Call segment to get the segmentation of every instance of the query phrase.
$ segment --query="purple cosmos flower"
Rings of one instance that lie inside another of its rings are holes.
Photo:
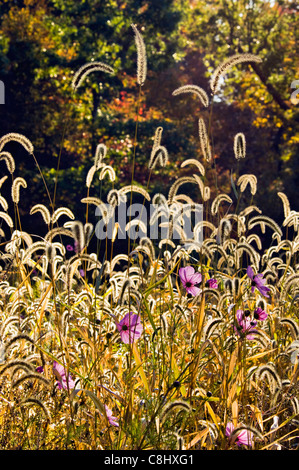
[[[110,425],[118,427],[119,425],[118,421],[117,423],[117,418],[113,416],[112,409],[111,411],[107,405],[105,405],[105,409],[106,415]]]
[[[36,372],[41,373],[45,372],[44,371],[43,367],[42,366],[38,366],[36,369]]]
[[[125,344],[130,344],[134,343],[138,339],[139,339],[141,335],[143,330],[143,326],[142,326],[140,317],[136,314],[132,314],[132,312],[128,312],[125,316],[119,323],[116,323],[116,326],[120,333],[121,339]]]
[[[252,438],[253,436],[251,432],[245,429],[242,430],[236,433],[236,437],[235,442],[236,442],[238,446],[243,445],[253,446],[252,445]],[[225,433],[228,438],[230,438],[235,428],[233,424],[231,422],[227,424]]]
[[[194,267],[188,266],[184,268],[180,268],[179,273],[180,278],[183,285],[187,292],[193,296],[197,295],[201,292],[200,288],[195,285],[199,284],[202,280],[202,276],[199,272],[195,273]]]
[[[79,272],[82,277],[85,275],[85,271],[83,269],[79,269]]]
[[[54,360],[53,367],[53,371],[57,378],[57,385],[60,390],[63,389],[72,389],[75,387],[75,383],[71,376],[66,377],[66,372],[63,366],[58,363]]]
[[[268,317],[268,314],[261,308],[259,307],[255,309],[254,313],[254,317],[256,320],[263,321]]]
[[[252,321],[247,317],[245,315],[243,311],[244,310],[237,310],[236,315],[237,320],[238,322],[238,326],[236,327],[237,326],[234,327],[237,334],[242,335],[246,335],[247,339],[251,340],[254,339],[254,335],[252,334],[256,331],[254,329],[257,324],[257,322],[256,321]]]
[[[66,250],[69,251],[73,251],[74,249],[72,245],[68,244],[67,246],[66,244]]]
[[[259,290],[260,294],[266,297],[270,296],[266,293],[271,290],[269,288],[265,286],[266,280],[264,279],[262,274],[259,274],[255,275],[251,266],[248,266],[247,270],[247,274],[248,276],[251,280],[251,290],[253,293],[256,287]]]
[[[215,289],[219,288],[218,287],[218,283],[216,279],[212,278],[207,281],[208,287]]]

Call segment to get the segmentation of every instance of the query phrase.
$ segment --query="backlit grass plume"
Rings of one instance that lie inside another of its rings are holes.
[[[31,142],[27,137],[21,134],[12,132],[5,135],[0,138],[0,152],[1,152],[3,148],[8,142],[13,141],[20,143],[25,149],[28,153],[33,154],[34,150],[33,144]]]
[[[91,73],[100,71],[101,72],[112,74],[114,73],[114,69],[110,66],[104,63],[98,61],[94,61],[86,64],[79,68],[74,75],[71,85],[74,90],[77,90],[81,85],[87,76]]]
[[[13,182],[11,191],[12,197],[13,202],[17,204],[19,202],[20,198],[20,187],[27,188],[27,183],[24,178],[20,177],[17,177]]]
[[[245,158],[246,154],[246,141],[245,136],[243,133],[239,133],[235,135],[234,140],[234,154],[236,159],[238,160],[242,158]]]
[[[200,87],[196,85],[184,85],[172,91],[173,96],[176,96],[183,93],[191,93],[196,94],[199,98],[204,107],[208,107],[209,105],[209,99],[207,94],[205,90]]]
[[[249,62],[255,62],[259,63],[263,61],[257,56],[253,54],[247,53],[242,54],[236,54],[228,58],[221,63],[215,70],[211,78],[210,84],[211,90],[214,96],[219,90],[221,78],[228,72],[230,68],[240,63]]]
[[[203,118],[199,118],[198,123],[198,128],[200,143],[202,152],[204,156],[205,160],[209,162],[211,160],[212,156],[210,145],[209,141],[205,122]]]
[[[15,169],[15,163],[14,159],[11,154],[11,153],[5,151],[1,151],[3,152],[0,152],[0,162],[1,160],[5,161],[9,173],[14,173]]]
[[[132,24],[131,26],[134,32],[135,38],[135,42],[137,50],[137,83],[141,86],[143,86],[145,82],[147,73],[147,60],[145,43],[141,34],[138,30],[136,26],[137,25]]]

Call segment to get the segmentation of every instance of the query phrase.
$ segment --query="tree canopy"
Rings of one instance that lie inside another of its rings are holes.
[[[291,101],[291,84],[296,78],[298,63],[296,51],[298,25],[296,5],[293,1],[229,0],[204,1],[169,0],[165,1],[123,0],[87,0],[80,2],[72,0],[22,0],[4,1],[0,4],[0,51],[1,79],[5,84],[6,105],[1,107],[0,122],[2,133],[19,132],[27,136],[34,144],[36,155],[52,195],[57,182],[59,201],[75,210],[98,144],[104,142],[109,150],[109,161],[118,167],[117,182],[126,183],[131,179],[132,155],[136,151],[134,178],[138,184],[148,185],[148,161],[156,127],[162,126],[164,143],[169,151],[169,165],[161,171],[156,171],[149,187],[165,187],[176,179],[178,166],[186,157],[202,159],[198,131],[199,117],[211,123],[209,131],[214,158],[207,167],[207,178],[224,185],[234,195],[232,183],[240,172],[255,174],[260,182],[259,205],[270,212],[277,209],[270,198],[279,191],[286,191],[295,210],[298,204],[296,194],[298,183],[298,106]],[[174,89],[187,84],[197,85],[210,93],[210,80],[215,69],[229,57],[241,53],[253,54],[261,58],[261,62],[233,66],[222,78],[220,90],[213,98],[212,110],[205,110],[191,93],[173,96]],[[30,204],[47,200],[47,195],[33,159],[17,144],[12,143],[7,147],[14,155],[18,172],[36,188],[22,200],[25,214]],[[136,47],[132,25],[137,25],[146,46],[147,64],[147,80],[140,91],[136,82]],[[75,72],[85,64],[100,61],[115,69],[113,75],[99,71],[88,74],[77,91],[70,86]],[[246,136],[246,158],[236,162],[233,150],[234,136],[241,131]],[[95,192],[105,191],[105,182],[96,181]],[[134,142],[137,121],[138,125],[138,142]]]

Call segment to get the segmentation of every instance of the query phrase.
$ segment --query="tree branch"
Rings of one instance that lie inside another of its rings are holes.
[[[267,89],[270,94],[273,98],[275,102],[279,105],[281,109],[286,110],[290,109],[289,105],[286,103],[278,92],[273,86],[272,84],[268,82],[266,77],[261,68],[257,63],[251,63],[251,65],[253,69]]]

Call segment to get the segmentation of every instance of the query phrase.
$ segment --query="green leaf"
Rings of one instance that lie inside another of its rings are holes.
[[[89,390],[85,389],[75,389],[72,391],[71,398],[74,398],[78,393],[79,392],[83,392],[91,398],[94,403],[96,407],[100,412],[106,416],[105,406],[103,404],[94,393]]]

